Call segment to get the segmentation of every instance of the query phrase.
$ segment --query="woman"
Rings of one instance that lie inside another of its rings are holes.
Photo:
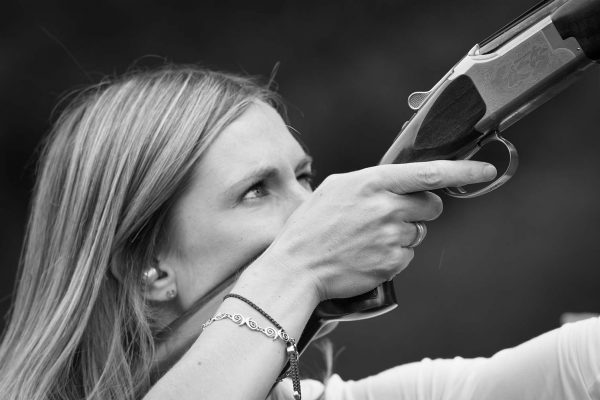
[[[310,160],[275,110],[276,96],[249,79],[192,68],[166,68],[156,71],[136,73],[90,89],[78,96],[58,119],[44,151],[35,192],[16,297],[9,324],[0,351],[0,391],[5,399],[266,399],[288,357],[284,340],[267,340],[265,332],[276,321],[291,338],[298,338],[314,307],[324,299],[358,295],[393,277],[410,262],[416,238],[422,239],[415,222],[434,219],[442,212],[440,198],[424,190],[484,181],[494,177],[494,167],[474,162],[443,162],[375,167],[329,178],[312,194]],[[155,335],[233,273],[240,273],[231,291],[258,306],[253,306],[237,298],[214,297],[202,310],[212,321],[183,357],[166,373],[154,380],[151,366],[157,354],[171,351],[167,344],[157,342]],[[332,398],[347,390],[364,390],[364,385],[344,384],[336,380],[326,394]],[[265,333],[226,321],[235,314],[253,320]],[[281,384],[276,386],[281,395],[290,388]]]

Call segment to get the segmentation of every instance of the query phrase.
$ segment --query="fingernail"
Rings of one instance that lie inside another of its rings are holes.
[[[485,178],[489,180],[493,179],[496,175],[497,173],[496,169],[493,165],[489,164],[487,164],[483,169],[483,174]]]

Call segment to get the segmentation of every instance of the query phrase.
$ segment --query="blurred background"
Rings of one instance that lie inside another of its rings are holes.
[[[217,69],[268,77],[278,62],[278,89],[287,102],[292,125],[299,130],[316,160],[318,183],[327,175],[375,165],[411,114],[405,100],[412,91],[429,89],[470,48],[535,3],[518,0],[491,1],[373,0],[320,2],[316,1],[150,1],[114,0],[99,2],[45,0],[3,4],[0,22],[0,313],[8,313],[33,183],[38,146],[50,126],[52,109],[66,92],[98,81],[105,75],[126,72],[132,65],[159,65],[163,62],[196,63]],[[374,320],[343,324],[331,335],[337,355],[334,369],[346,379],[355,379],[395,365],[428,357],[487,356],[558,326],[562,312],[600,312],[600,268],[596,251],[600,246],[600,68],[596,67],[569,89],[508,130],[505,136],[517,146],[522,160],[517,174],[507,185],[489,195],[469,201],[445,198],[445,215],[429,225],[428,239],[417,249],[414,261],[395,281],[400,306],[395,311]],[[318,353],[308,352],[307,364],[318,365]]]

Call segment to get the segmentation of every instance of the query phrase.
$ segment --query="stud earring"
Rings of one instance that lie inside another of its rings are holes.
[[[168,299],[172,299],[176,297],[177,293],[176,289],[171,289],[167,291],[166,295]]]

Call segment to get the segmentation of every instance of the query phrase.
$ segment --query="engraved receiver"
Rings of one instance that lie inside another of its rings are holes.
[[[487,187],[471,192],[458,188],[445,189],[450,196],[461,198],[475,197],[490,192],[505,183],[516,171],[518,160],[516,148],[499,134],[570,84],[586,69],[600,60],[600,0],[547,0],[541,2],[484,41],[474,46],[430,91],[412,93],[408,99],[409,107],[415,111],[381,161],[382,164],[447,159],[468,159],[490,142],[499,141],[508,149],[509,163],[505,172]]]

